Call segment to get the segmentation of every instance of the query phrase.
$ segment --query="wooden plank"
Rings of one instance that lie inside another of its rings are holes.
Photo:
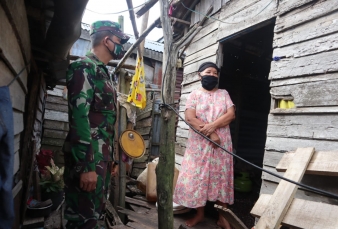
[[[276,16],[277,12],[277,5],[275,1],[267,0],[260,0],[251,5],[235,14],[228,17],[223,17],[222,20],[228,23],[224,23],[220,22],[217,36],[217,41],[227,37],[246,29],[252,26],[254,26],[260,23],[271,19]]]
[[[145,225],[139,222],[129,222],[128,221],[127,226],[129,226],[135,229],[157,229],[153,227],[151,227],[147,226],[149,225]]]
[[[54,96],[50,95],[48,95],[46,101],[52,103],[67,105],[68,107],[68,101],[64,99],[61,97]]]
[[[299,188],[299,189],[296,193],[295,199],[296,198],[319,202],[331,204],[335,202],[335,200],[331,198],[325,197],[321,195],[306,191],[301,188]],[[321,185],[315,187],[325,187],[325,190],[335,193],[338,193],[338,191],[336,187],[334,187],[336,183],[336,181],[331,179],[325,179],[325,182],[307,182],[307,184],[312,186],[315,185]],[[272,195],[276,189],[278,185],[278,183],[268,180],[262,180],[260,194],[268,194]],[[306,176],[310,176],[311,180],[313,181],[313,176],[316,176],[314,175],[306,175],[304,176],[306,179]],[[333,184],[329,185],[331,187],[327,187],[329,183],[329,182],[333,182]],[[331,177],[329,178],[333,178],[337,179],[335,177]],[[323,178],[322,175],[321,178]],[[317,177],[314,178],[317,179]]]
[[[46,120],[51,120],[64,122],[68,122],[68,113],[51,110],[47,110],[46,108],[45,112],[45,116],[44,116]]]
[[[16,81],[9,87],[11,100],[13,108],[23,112],[25,111],[25,99],[26,95],[22,88],[18,82],[19,81]],[[12,80],[14,76],[13,75],[11,71],[10,71],[2,60],[0,60],[0,76],[1,74],[0,86],[7,86]]]
[[[338,155],[338,151],[316,151],[310,161],[305,173],[308,174],[324,175],[329,176],[338,176],[338,161],[337,157]],[[284,172],[287,170],[288,166],[291,162],[292,161],[295,154],[294,152],[287,152],[289,153],[284,153],[284,154],[278,165],[276,166],[276,170],[280,172]]]
[[[232,1],[228,2],[225,6],[223,5],[219,18],[220,20],[224,20],[225,21],[230,17],[250,7],[260,1],[261,0],[242,0],[240,1]]]
[[[184,156],[186,148],[187,147],[184,147],[179,144],[175,142],[175,154],[177,154],[183,156]]]
[[[6,12],[10,15],[11,19],[10,19],[14,26],[13,28],[19,40],[18,40],[25,58],[26,62],[30,61],[31,57],[31,48],[30,43],[29,28],[27,18],[26,9],[24,0],[13,1],[9,0],[1,0],[2,6],[6,7]]]
[[[112,205],[110,201],[106,201],[106,210],[108,214],[112,217],[113,217],[115,224],[116,225],[123,225],[123,224],[117,213]]]
[[[69,126],[68,122],[64,122],[52,120],[45,120],[44,123],[44,128],[54,130],[69,131]]]
[[[52,130],[46,129],[44,131],[44,137],[50,138],[63,139],[63,141],[66,137],[68,133],[68,132],[56,130]]]
[[[284,154],[284,153],[273,151],[267,151],[267,149],[264,153],[263,165],[265,165],[271,167],[276,167],[282,158]]]
[[[20,148],[21,133],[20,133],[14,136],[14,152],[17,152]]]
[[[219,23],[217,21],[213,21],[211,18],[212,22],[209,24],[205,23],[202,29],[196,34],[191,43],[199,42],[199,40],[206,36],[210,35],[210,33],[214,32],[218,29]],[[214,18],[218,18],[218,14],[213,16]]]
[[[296,77],[311,75],[318,74],[324,74],[338,71],[338,61],[337,59],[338,51],[333,51],[329,52],[321,53],[311,56],[307,56],[299,58],[291,59],[283,59],[279,61],[272,62],[269,77],[269,79],[278,79]]]
[[[216,43],[213,45],[208,47],[208,48],[200,50],[193,54],[189,56],[187,56],[184,60],[184,67],[188,65],[193,63],[211,56],[213,56],[217,54],[217,52],[219,45],[220,44]]]
[[[42,144],[46,145],[57,146],[63,146],[64,142],[64,139],[60,139],[50,138],[44,137],[42,141]]]
[[[200,76],[197,73],[197,69],[196,71],[192,73],[186,74],[183,76],[182,86],[192,83],[196,82],[196,81],[200,80]]]
[[[211,33],[202,38],[198,41],[189,45],[185,51],[187,56],[191,55],[199,51],[200,50],[202,50],[217,43],[217,33],[215,32],[213,33]]]
[[[311,55],[323,52],[326,52],[334,50],[338,48],[338,33],[333,33],[335,34],[332,34],[317,38],[313,40],[308,40],[300,43],[296,43],[291,45],[279,48],[275,48],[273,54],[273,56],[282,56],[298,58],[299,57]]]
[[[323,115],[322,114],[316,115],[296,115],[272,115],[270,114],[268,118],[267,136],[278,137],[300,138],[307,139],[335,140],[338,140],[338,119],[337,115],[333,114],[329,114]]]
[[[118,210],[118,212],[128,215],[129,220],[130,220],[134,222],[139,222],[143,224],[153,228],[158,228],[157,218],[157,214],[140,214],[133,211],[126,209],[122,209],[124,210]]]
[[[152,124],[152,117],[148,117],[150,118],[143,119],[139,121],[136,123],[136,127],[135,128],[137,129],[146,127],[150,127]]]
[[[21,50],[11,24],[10,23],[2,6],[0,6],[0,31],[3,31],[1,36],[0,37],[0,53],[2,58],[9,64],[12,69],[16,74],[20,72],[23,68],[25,65],[21,51]],[[17,81],[21,81],[21,87],[22,85],[24,91],[27,92],[27,70],[24,70]]]
[[[229,209],[215,204],[215,207],[225,219],[229,222],[232,227],[232,228],[237,229],[247,229],[247,228],[243,222]]]
[[[14,154],[14,162],[13,171],[13,175],[15,175],[18,171],[20,167],[20,158],[19,153],[17,150]]]
[[[45,105],[45,109],[57,111],[68,113],[68,106],[64,105],[51,103],[47,102]]]
[[[281,1],[278,7],[278,10],[279,14],[283,14],[295,9],[306,4],[315,1],[313,0],[290,0],[286,1]]]
[[[290,95],[294,98],[294,102],[296,107],[307,107],[330,106],[338,106],[338,92],[337,94],[338,88],[338,80],[329,80],[327,81],[323,81],[313,82],[295,85],[291,85],[271,88],[270,93],[274,96],[281,96]]]
[[[16,135],[22,132],[24,128],[23,115],[23,113],[15,111],[13,111],[13,119],[14,131],[14,135]]]
[[[185,129],[177,128],[176,135],[176,136],[184,138],[188,138],[189,132],[189,131]]]
[[[22,185],[23,183],[21,179],[15,186],[12,190],[13,200],[15,198],[18,193],[19,193],[22,188]]]
[[[270,114],[282,115],[287,114],[331,114],[338,113],[338,108],[337,106],[334,106],[330,107],[308,107],[289,109],[282,109],[278,108],[271,110],[270,109]]]
[[[319,151],[328,151],[337,150],[338,148],[338,142],[334,141],[315,140],[301,139],[290,138],[272,137],[267,137],[266,142],[266,147],[265,145],[266,150],[280,152],[286,152],[295,150],[298,147],[304,147],[313,146]]]
[[[56,96],[58,97],[62,97],[63,95],[63,89],[55,88],[52,90],[47,90],[47,94],[50,95]]]
[[[257,224],[255,227],[258,228],[278,228],[288,209],[294,197],[298,187],[297,186],[286,181],[282,180],[275,191]],[[292,180],[298,182],[300,182],[302,178],[314,152],[314,148],[297,148],[293,161],[289,164],[288,168],[284,175],[284,177]]]
[[[188,94],[195,90],[200,89],[198,88],[202,88],[201,84],[198,80],[197,82],[192,83],[188,85],[185,85],[182,89],[181,93],[182,95],[184,94]],[[190,64],[189,66],[191,66]]]
[[[277,18],[274,31],[277,33],[298,25],[302,24],[309,21],[319,18],[328,14],[338,9],[338,5],[335,0],[320,0],[310,4],[311,5],[304,5],[288,13],[278,17]]]
[[[300,199],[294,199],[291,204],[287,212],[282,220],[282,225],[290,227],[301,228],[314,229],[318,228],[333,229],[338,228],[338,219],[335,215],[338,210],[338,206],[330,204],[323,203],[311,201]],[[259,198],[251,212],[255,217],[259,217],[264,214],[264,210],[269,204],[272,197],[271,195],[262,194]],[[256,225],[255,228],[259,228]]]
[[[141,129],[140,130],[139,128],[138,133],[143,136],[144,135],[148,135],[150,133],[151,129],[151,127],[146,127]]]
[[[338,26],[336,22],[338,11],[330,14],[300,25],[293,29],[291,29],[275,34],[273,43],[273,47],[281,47],[295,43],[297,43],[309,40],[326,35],[334,33],[338,31]]]
[[[283,86],[290,85],[307,83],[311,82],[324,81],[336,79],[338,79],[338,73],[328,73],[326,74],[316,75],[304,77],[292,78],[288,79],[283,79],[275,80],[271,81],[270,86],[271,87]]]
[[[126,202],[128,203],[135,204],[139,206],[141,206],[149,209],[156,208],[154,205],[150,204],[145,201],[140,200],[132,198],[126,196],[125,199],[126,197]]]
[[[183,138],[178,136],[176,138],[176,142],[182,146],[186,147],[184,146],[186,146],[187,138]]]

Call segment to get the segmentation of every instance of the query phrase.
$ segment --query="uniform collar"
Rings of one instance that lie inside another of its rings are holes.
[[[94,64],[101,65],[105,66],[105,64],[101,61],[100,61],[96,55],[90,51],[89,50],[86,54],[86,56],[92,60],[94,62],[96,63]]]

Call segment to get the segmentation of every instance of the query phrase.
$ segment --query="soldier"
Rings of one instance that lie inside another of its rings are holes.
[[[109,21],[97,21],[92,24],[90,30],[92,49],[85,57],[72,63],[69,67],[67,73],[68,100],[69,108],[69,132],[64,144],[65,170],[64,178],[65,182],[65,199],[66,205],[64,215],[67,222],[66,227],[86,229],[98,228],[97,221],[101,216],[105,208],[106,196],[111,174],[116,175],[118,162],[114,161],[114,167],[111,171],[114,131],[114,126],[116,119],[116,93],[107,69],[105,65],[112,59],[121,59],[125,53],[122,46],[130,38],[122,32],[118,23]]]

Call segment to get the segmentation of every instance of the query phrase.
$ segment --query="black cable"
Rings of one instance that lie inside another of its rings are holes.
[[[168,107],[176,113],[180,119],[186,123],[192,130],[204,138],[216,145],[229,154],[252,166],[255,168],[267,173],[271,175],[291,183],[304,188],[308,191],[328,197],[336,199],[338,199],[338,195],[310,186],[291,180],[280,175],[267,170],[256,165],[227,150],[223,147],[212,140],[198,131],[183,118],[171,105],[167,104],[163,103],[165,104],[162,104],[162,107]]]
[[[117,12],[109,13],[102,13],[91,10],[87,8],[84,10],[86,10],[93,13],[104,15],[112,15],[121,13],[130,11],[145,5],[147,3],[143,3],[143,4],[137,6],[133,8],[129,8],[126,10],[121,11]]]

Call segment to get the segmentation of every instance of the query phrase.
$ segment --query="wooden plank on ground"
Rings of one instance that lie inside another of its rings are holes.
[[[127,203],[135,204],[139,206],[142,206],[149,209],[155,208],[155,206],[150,204],[145,201],[140,200],[132,198],[126,196],[125,199]]]
[[[112,216],[116,225],[123,225],[123,224],[117,213],[114,208],[110,202],[111,201],[106,201],[106,210],[110,216]]]
[[[151,213],[145,214],[140,214],[133,211],[126,209],[122,209],[124,210],[118,210],[118,212],[128,215],[129,220],[130,220],[134,222],[138,222],[143,224],[149,227],[154,228],[158,228],[157,218],[157,214],[156,212],[152,212],[155,214],[149,214]]]
[[[129,226],[135,229],[157,229],[157,227],[151,227],[147,225],[145,225],[139,222],[129,222],[128,221],[127,226]]]
[[[307,168],[305,173],[308,174],[324,175],[329,176],[338,176],[338,151],[317,151],[319,152],[315,152]],[[293,161],[293,157],[295,156],[295,152],[287,152],[289,153],[284,153],[284,154],[278,165],[276,166],[276,170],[280,172],[285,172],[287,169],[289,164]]]
[[[226,208],[218,205],[215,205],[215,207],[221,214],[230,224],[234,229],[247,229],[247,228],[243,222],[229,209]]]
[[[269,228],[278,228],[288,209],[291,203],[298,188],[297,186],[286,181],[282,180],[279,184],[272,197],[269,202],[269,204],[255,227],[258,229]],[[314,152],[314,148],[298,148],[295,153],[293,160],[289,165],[287,170],[284,175],[284,177],[292,180],[298,182],[300,182],[302,178]]]
[[[321,228],[330,229],[334,229],[338,228],[338,217],[336,217],[338,210],[338,206],[324,203],[300,199],[293,199],[293,200],[289,208],[282,221],[282,225],[290,227],[299,228],[314,229]],[[272,195],[262,194],[251,211],[251,214],[256,217],[260,217],[268,206],[272,197]],[[259,229],[257,226],[254,228]]]

